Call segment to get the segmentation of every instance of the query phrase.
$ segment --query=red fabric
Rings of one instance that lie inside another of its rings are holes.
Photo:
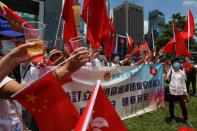
[[[47,65],[50,66],[54,66],[54,62],[53,62],[49,60],[48,62],[47,60]]]
[[[100,48],[101,44],[101,40],[105,34],[105,29],[109,23],[108,24],[108,19],[106,5],[106,0],[84,0],[82,12],[82,16],[84,20],[88,27],[87,32],[87,38],[94,49]]]
[[[150,49],[147,42],[145,40],[145,43],[140,45],[139,49],[140,53],[142,51],[150,52]]]
[[[109,59],[113,51],[114,47],[114,26],[113,19],[110,19],[109,21],[109,25],[108,29],[109,31],[108,36],[104,38],[104,48],[105,56],[108,60]]]
[[[176,44],[175,51],[177,56],[186,56],[190,58],[192,58],[192,55],[191,54],[187,49],[185,45],[185,43],[182,37],[180,32],[178,30],[175,24],[173,28],[174,28],[174,34],[176,42]]]
[[[154,76],[158,75],[157,74],[157,69],[153,67],[150,67],[150,74]]]
[[[162,53],[169,54],[174,54],[175,52],[175,44],[173,40],[170,40],[164,47],[162,51]]]
[[[189,38],[187,37],[193,38],[195,34],[195,28],[194,17],[191,10],[189,10],[186,22],[186,24],[182,33],[181,32],[181,37],[182,35],[183,40],[187,40]],[[173,54],[174,53],[173,49],[174,47],[173,43],[173,39],[171,39],[166,45],[164,48],[165,48],[163,51],[163,53],[169,54]],[[189,29],[187,28],[189,27],[191,28]],[[189,25],[190,23],[190,26]],[[189,34],[188,32],[189,31]],[[189,35],[191,36],[188,36]]]
[[[187,18],[185,27],[184,28],[182,35],[184,39],[184,40],[189,38],[193,38],[195,34],[195,28],[194,17],[191,10],[189,10]]]
[[[127,130],[125,126],[116,112],[110,101],[108,99],[101,87],[100,86],[98,92],[96,91],[96,87],[95,87],[90,99],[84,112],[80,118],[78,123],[76,127],[75,126],[75,130],[80,131],[82,131],[82,129],[84,125],[86,119],[90,120],[89,121],[87,129],[84,130],[91,131],[99,130],[106,131],[127,131]],[[90,105],[92,105],[93,103],[93,106],[92,113],[90,117],[88,117],[88,112],[90,109]],[[94,102],[93,98],[93,95],[95,95],[96,93],[96,99]]]
[[[132,52],[133,42],[134,42],[132,38],[127,34],[129,33],[126,33],[128,41],[128,46],[127,50],[128,54]]]
[[[44,61],[44,57],[42,56],[40,56],[35,58],[31,61],[36,63],[43,62]]]
[[[162,52],[166,54],[171,54],[176,53],[177,56],[186,56],[190,58],[192,58],[192,57],[191,53],[187,50],[184,40],[181,34],[178,30],[176,26],[174,25],[173,27],[174,29],[175,43],[173,39],[169,41],[163,49]]]
[[[141,44],[138,50],[141,52],[144,51],[146,52],[146,54],[144,62],[147,62],[151,57],[152,59],[152,54],[149,47],[147,42],[145,40],[144,44]]]
[[[75,21],[74,16],[74,0],[65,0],[64,9],[63,7],[62,17],[65,22],[64,25],[64,33],[63,37],[64,41],[67,41],[68,43],[69,39],[70,39],[77,36]]]
[[[185,127],[182,127],[177,130],[179,131],[197,131],[197,130]]]
[[[184,66],[186,73],[191,73],[192,71],[193,65],[191,63],[187,62],[186,63],[185,61]]]
[[[134,55],[135,57],[139,57],[140,55],[140,53],[139,48]]]
[[[14,31],[15,29],[15,31],[23,33],[23,31],[22,24],[27,21],[25,21],[25,20],[15,13],[14,12],[14,11],[0,1],[1,2],[4,9],[6,13],[4,15],[4,11],[0,8],[0,15],[4,16],[7,21],[8,19],[9,24]]]
[[[39,127],[40,131],[69,131],[74,128],[79,118],[79,114],[64,91],[61,84],[60,83],[57,79],[53,72],[51,73],[46,76],[38,80],[23,91],[16,96],[15,95],[15,99],[19,101],[33,116],[36,120]]]

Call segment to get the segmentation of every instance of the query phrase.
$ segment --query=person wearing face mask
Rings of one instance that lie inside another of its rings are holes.
[[[11,29],[9,25],[7,20],[2,16],[0,14],[0,52],[2,55],[3,56],[7,55],[7,54],[17,46],[23,43],[24,43],[24,38],[22,33],[18,32],[15,31]],[[21,81],[20,72],[20,66],[16,66],[13,70],[14,71],[10,72],[9,76],[13,78],[14,79],[15,79],[19,82]]]
[[[180,69],[181,67],[180,63],[179,62],[180,59],[179,58],[175,58],[171,61],[172,65],[172,66],[170,70],[168,71],[167,76],[165,74],[164,78],[165,80],[168,79],[169,83],[170,96],[169,97],[169,109],[171,120],[170,124],[171,123],[172,124],[176,123],[175,119],[174,110],[174,102],[178,101],[180,105],[185,124],[190,127],[192,126],[190,122],[188,120],[188,115],[186,105],[186,96],[188,95],[187,92],[185,80],[186,80],[186,76],[185,72]]]
[[[123,65],[122,64],[120,60],[120,58],[119,53],[112,53],[111,62],[110,61],[109,66],[116,67]]]

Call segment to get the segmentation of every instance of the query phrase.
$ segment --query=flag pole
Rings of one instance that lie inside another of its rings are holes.
[[[58,27],[56,33],[54,47],[58,46],[57,45],[57,41],[60,28],[61,20],[62,15],[63,11],[62,10],[64,9],[61,9],[61,12],[59,18]]]
[[[155,45],[154,38],[153,27],[151,31],[152,36],[152,40],[153,52],[153,56],[155,56]]]
[[[188,11],[188,51],[190,51],[190,21],[189,8]]]
[[[116,33],[115,37],[116,35],[116,44],[115,51],[118,52],[118,37],[119,37]]]
[[[126,31],[128,34],[128,22],[129,24],[128,19],[129,21],[128,16],[128,10],[129,12],[128,3],[129,5],[128,0],[126,0]],[[127,46],[128,46],[128,39],[126,40],[127,42]],[[128,47],[127,47],[127,48],[128,48]]]
[[[97,80],[96,87],[95,86],[94,91],[91,98],[92,98],[92,102],[90,103],[88,112],[87,113],[87,120],[86,118],[82,127],[82,131],[86,131],[89,124],[90,120],[92,116],[94,104],[96,100],[97,95],[101,84],[101,80]]]
[[[176,43],[175,30],[175,26],[173,21],[173,40],[175,44],[175,53],[176,51]]]

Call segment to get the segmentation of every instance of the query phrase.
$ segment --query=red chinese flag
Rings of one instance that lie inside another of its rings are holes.
[[[194,17],[191,10],[188,11],[187,21],[186,19],[186,24],[183,31],[181,35],[184,40],[187,40],[189,38],[193,38],[195,33],[195,30]],[[163,50],[163,53],[169,54],[173,54],[174,52],[174,46],[175,48],[174,44],[173,46],[174,42],[173,40],[170,40],[166,45]]]
[[[192,58],[192,55],[191,54],[187,49],[185,45],[185,43],[182,37],[180,32],[178,30],[175,24],[173,26],[174,30],[175,44],[176,42],[175,47],[175,51],[177,56],[186,56],[190,58]]]
[[[150,74],[154,76],[158,75],[157,74],[157,68],[153,67],[150,67]]]
[[[105,56],[108,60],[109,59],[113,51],[114,47],[114,23],[112,17],[109,21],[109,24],[108,31],[109,29],[108,36],[107,35],[104,39],[104,46]]]
[[[145,43],[140,45],[139,49],[140,53],[142,51],[150,52],[150,50],[147,42],[145,42]]]
[[[128,41],[128,47],[127,52],[130,53],[131,53],[133,45],[133,41],[134,42],[130,36],[129,36],[127,32],[126,33]]]
[[[127,131],[126,127],[125,126],[116,112],[114,108],[111,104],[104,92],[100,86],[100,81],[99,81],[94,89],[94,90],[89,101],[88,102],[87,106],[85,109],[85,110],[80,118],[78,123],[76,127],[75,128],[76,131],[101,131],[99,130],[106,131]]]
[[[179,131],[197,131],[197,130],[185,127],[182,127],[177,130]]]
[[[65,0],[64,6],[62,14],[62,17],[65,22],[64,25],[64,33],[63,37],[64,41],[68,42],[69,40],[70,39],[77,36],[75,21],[74,16],[74,0]]]
[[[0,15],[4,16],[5,18],[9,23],[9,24],[14,31],[15,29],[15,31],[23,33],[23,31],[22,24],[27,21],[25,21],[25,20],[18,15],[11,9],[5,5],[5,4],[0,1]]]
[[[175,54],[175,42],[172,40],[170,40],[164,47],[162,50],[162,53],[167,54]]]
[[[182,36],[184,40],[189,38],[193,38],[195,34],[195,28],[194,17],[191,10],[189,10],[188,12],[187,21],[186,19],[186,24],[183,31]]]
[[[87,38],[94,49],[99,48],[101,44],[101,40],[103,37],[105,31],[104,30],[106,26],[108,23],[107,11],[106,6],[106,0],[84,0],[82,12],[82,16],[84,20],[88,27],[87,28]]]
[[[138,49],[140,52],[145,51],[146,52],[145,61],[144,59],[145,62],[149,60],[152,56],[152,54],[149,47],[147,42],[145,40],[144,44],[140,45],[139,49]]]
[[[75,126],[80,116],[79,114],[64,91],[61,84],[60,83],[57,79],[53,72],[35,82],[14,97],[14,99],[18,100],[33,116],[36,120],[39,127],[40,131],[68,131],[72,130]]]

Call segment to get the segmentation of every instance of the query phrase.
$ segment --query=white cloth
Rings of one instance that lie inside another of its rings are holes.
[[[22,126],[23,127],[21,122],[20,121],[19,117],[18,117],[16,112],[13,106],[10,102],[11,101],[5,100],[0,100],[0,131],[21,131],[23,130]],[[5,77],[0,83],[0,88],[1,88],[6,84],[12,80],[11,78],[7,77]],[[21,112],[21,107],[19,103],[15,102],[17,106],[18,111]]]
[[[97,59],[93,59],[94,66],[99,67],[97,68],[102,67],[102,63],[99,59],[95,58]]]
[[[167,75],[167,79],[169,79],[171,71],[172,70],[171,78],[169,86],[170,94],[175,95],[183,95],[185,91],[186,92],[187,92],[186,87],[186,82],[185,84],[186,76],[186,75],[184,71],[180,70],[177,72],[174,71],[172,67],[168,72]]]
[[[31,64],[23,63],[25,64],[21,64],[20,70],[21,78],[21,82],[22,84],[33,80],[37,80],[39,77],[39,71],[38,67],[34,66],[31,62]]]
[[[123,65],[123,61],[120,61],[116,64],[115,65],[112,61],[111,66],[114,67],[118,67]]]

